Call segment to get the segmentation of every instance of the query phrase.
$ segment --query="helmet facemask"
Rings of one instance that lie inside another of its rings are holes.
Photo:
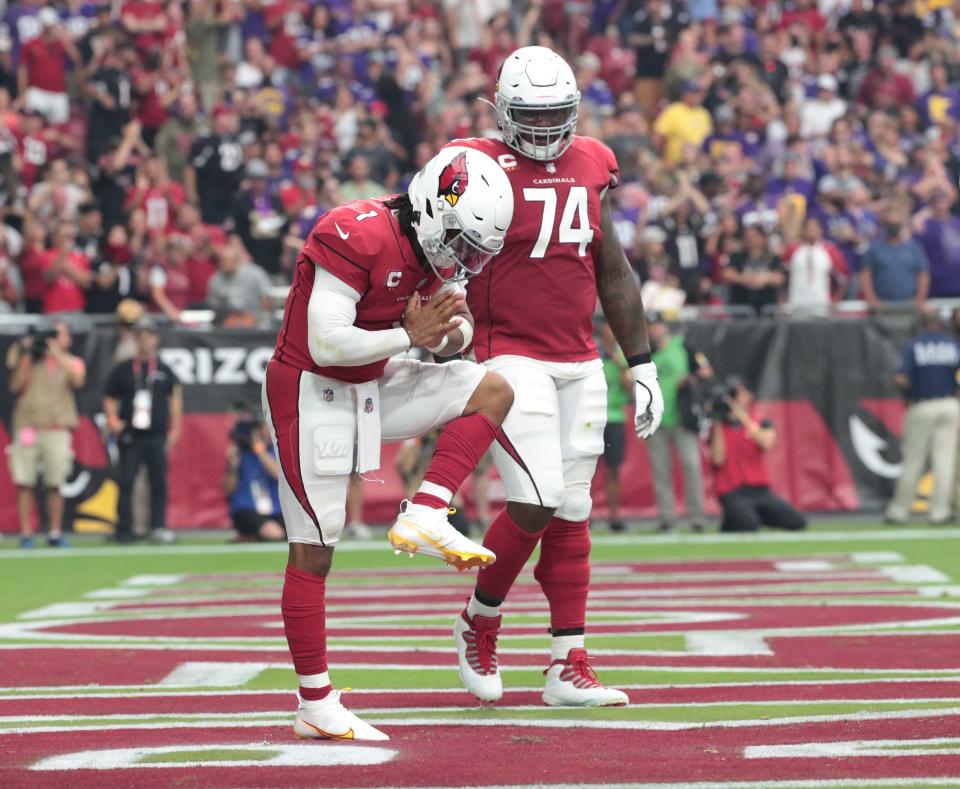
[[[480,273],[487,262],[499,252],[503,245],[502,238],[496,245],[484,245],[476,232],[463,227],[458,215],[452,211],[442,212],[443,232],[437,236],[420,240],[425,257],[431,268],[440,280],[447,283],[466,280]]]
[[[509,100],[501,94],[496,95],[496,107],[504,142],[525,156],[540,161],[550,161],[559,158],[571,144],[577,121],[580,96],[578,91],[569,101],[540,105],[532,105]]]

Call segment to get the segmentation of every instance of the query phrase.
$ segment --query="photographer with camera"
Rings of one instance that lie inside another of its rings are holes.
[[[227,453],[227,466],[222,483],[226,494],[233,526],[237,533],[237,541],[259,540],[266,541],[278,541],[287,539],[280,505],[278,479],[279,469],[270,435],[261,417],[244,406],[238,409],[238,418],[230,434],[231,441]]]
[[[119,450],[119,493],[115,538],[118,543],[127,544],[135,541],[132,526],[132,493],[137,472],[142,464],[146,465],[150,491],[150,537],[154,542],[169,543],[176,541],[175,534],[165,526],[167,487],[167,454],[179,440],[183,408],[180,383],[173,372],[157,355],[159,341],[156,324],[149,318],[143,318],[133,327],[138,355],[115,366],[108,377],[104,391],[104,409],[108,430],[117,438]]]
[[[52,548],[68,545],[62,536],[63,500],[58,488],[67,480],[73,464],[72,432],[79,424],[74,392],[84,385],[86,371],[83,360],[69,353],[72,340],[67,324],[59,322],[47,330],[33,332],[11,347],[7,357],[9,391],[16,397],[12,418],[13,443],[9,450],[10,472],[17,489],[17,505],[21,534],[20,543],[22,548],[31,548],[34,544],[32,521],[34,490],[41,475],[46,491],[46,509],[48,518],[47,541]]]
[[[736,379],[728,379],[721,394],[713,400],[710,415],[712,422],[710,429],[709,454],[715,473],[715,489],[722,508],[721,532],[757,532],[761,525],[788,530],[803,530],[806,526],[806,518],[788,503],[774,494],[770,487],[771,479],[763,457],[776,443],[776,432],[768,420],[758,422],[751,414],[753,395],[742,382]]]

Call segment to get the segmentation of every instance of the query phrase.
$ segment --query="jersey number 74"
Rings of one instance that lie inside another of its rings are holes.
[[[583,257],[595,233],[588,220],[588,194],[586,186],[572,186],[569,191],[558,226],[558,241],[562,244],[569,243],[578,245],[578,256]],[[523,188],[523,196],[526,201],[544,203],[539,234],[529,256],[532,260],[544,258],[553,234],[558,202],[557,190],[553,188]]]

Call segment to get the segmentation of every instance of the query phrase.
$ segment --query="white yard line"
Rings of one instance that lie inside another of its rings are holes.
[[[613,730],[670,731],[788,726],[799,724],[886,720],[906,720],[960,715],[960,707],[921,710],[868,711],[833,715],[792,716],[775,719],[765,718],[707,722],[583,720],[538,719],[489,717],[475,718],[434,718],[423,716],[419,708],[390,710],[391,713],[416,713],[409,718],[378,717],[368,709],[363,715],[371,724],[389,726],[471,726],[525,728],[580,728]],[[276,725],[289,725],[290,715],[272,718],[248,719],[238,715],[222,722],[196,721],[173,721],[166,723],[129,724],[123,727],[136,730],[169,729],[251,728]],[[55,733],[115,730],[116,726],[92,724],[74,726],[0,727],[0,735],[18,735],[34,733]]]
[[[163,712],[152,713],[61,715],[33,715],[0,716],[0,728],[25,723],[54,723],[75,722],[79,724],[96,721],[123,722],[194,720],[228,723],[237,720],[271,719],[296,713],[294,707],[287,709],[280,709],[225,713]],[[670,710],[679,708],[778,707],[837,705],[866,705],[885,704],[893,706],[909,706],[915,704],[955,704],[956,700],[943,698],[917,699],[840,699],[784,701],[731,701],[640,704],[633,705],[632,709],[655,710]],[[475,714],[480,703],[467,706],[435,706],[358,708],[357,712],[364,716],[391,716],[395,715],[420,716],[425,714],[460,713]],[[556,713],[552,720],[573,720],[563,716],[562,708],[547,707],[541,704],[529,705],[498,704],[490,709],[491,713],[533,712]],[[932,715],[943,710],[959,709],[939,706],[924,710]],[[960,745],[960,737],[948,739],[950,743]],[[778,715],[778,719],[788,719],[796,716]],[[573,710],[567,709],[567,715],[573,715]],[[349,693],[345,701],[349,707]]]
[[[233,689],[213,690],[166,687],[157,692],[145,691],[142,685],[91,685],[14,687],[0,688],[0,701],[40,699],[61,699],[152,698],[208,696],[254,696],[288,694],[294,697],[294,689],[264,689]],[[751,682],[750,687],[779,687],[842,686],[872,684],[945,683],[960,683],[960,674],[941,676],[860,678],[854,679],[780,680]],[[734,689],[742,687],[741,683],[721,682],[717,683],[617,684],[618,688],[625,690],[647,690]],[[462,688],[352,688],[347,693],[364,695],[411,694],[462,694],[467,692]],[[540,686],[507,687],[505,693],[541,692],[544,688]],[[78,697],[77,691],[87,691]]]

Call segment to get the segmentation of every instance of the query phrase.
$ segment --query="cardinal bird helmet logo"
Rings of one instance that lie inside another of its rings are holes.
[[[467,188],[468,182],[468,174],[466,164],[466,152],[461,152],[440,171],[438,182],[438,197],[443,197],[451,207],[455,206]]]

